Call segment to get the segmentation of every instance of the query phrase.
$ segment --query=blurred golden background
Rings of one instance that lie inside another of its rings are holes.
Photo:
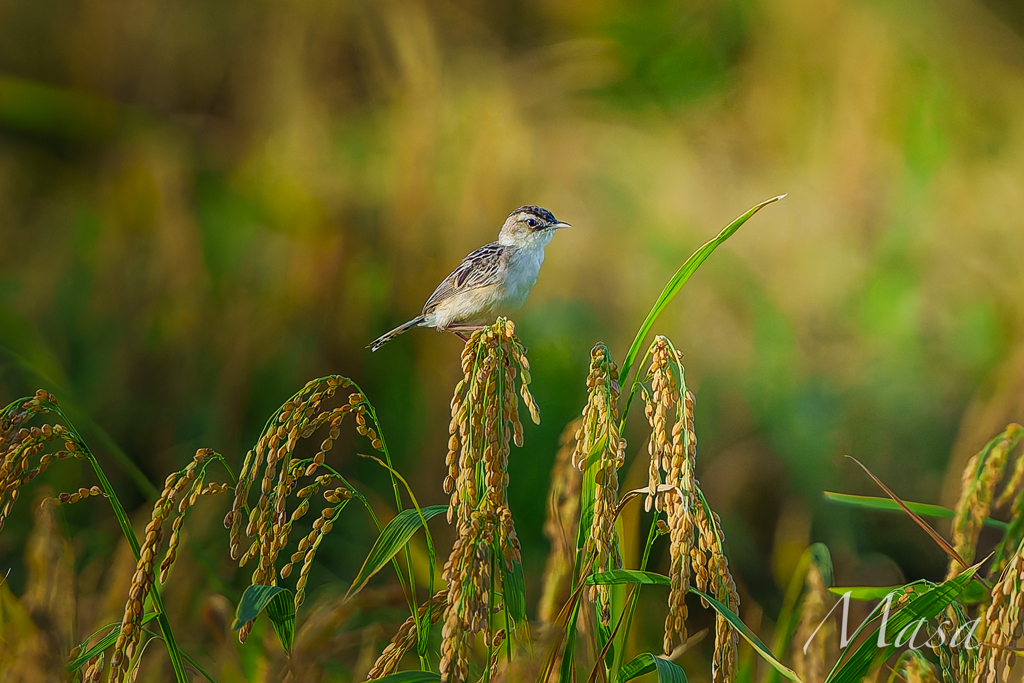
[[[523,203],[540,204],[574,227],[555,236],[535,290],[515,321],[529,352],[543,425],[526,427],[526,447],[513,453],[511,496],[531,591],[546,553],[543,498],[560,432],[582,407],[589,348],[603,339],[620,360],[663,284],[693,250],[754,203],[788,191],[789,197],[759,213],[701,269],[654,328],[686,352],[689,383],[697,396],[698,471],[714,508],[721,512],[745,608],[772,618],[797,555],[814,539],[830,544],[840,584],[895,583],[899,575],[940,579],[946,560],[907,519],[842,509],[821,500],[823,489],[876,494],[870,482],[841,455],[854,454],[909,500],[952,503],[962,461],[1012,419],[1024,417],[1024,10],[1011,0],[875,2],[852,0],[451,1],[149,2],[0,2],[0,400],[6,403],[43,386],[73,409],[104,458],[118,446],[156,486],[200,446],[214,447],[237,465],[270,412],[310,378],[336,372],[356,378],[377,407],[393,453],[424,504],[441,502],[449,400],[458,376],[459,339],[415,329],[371,356],[365,344],[416,313],[433,288],[471,249],[494,239],[507,212]],[[88,502],[57,514],[83,571],[109,560],[119,530],[108,509]],[[353,535],[336,534],[320,559],[319,584],[349,580],[373,539],[353,508]],[[0,564],[16,594],[25,589],[23,547],[31,526],[29,494],[0,537]],[[350,444],[331,453],[355,480],[386,494],[382,472]],[[233,601],[216,506],[211,505],[207,568]],[[148,515],[145,488],[111,460],[109,469],[129,508]],[[73,491],[90,477],[73,462],[48,472],[47,487]]]

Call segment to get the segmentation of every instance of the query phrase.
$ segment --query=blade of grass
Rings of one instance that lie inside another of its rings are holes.
[[[619,584],[640,585],[657,585],[670,586],[671,582],[668,576],[651,572],[621,569],[616,569],[605,572],[588,576],[584,583],[588,585],[615,585]]]
[[[960,595],[966,585],[974,576],[981,563],[967,569],[957,576],[911,599],[906,605],[890,615],[886,624],[888,633],[898,634],[911,624],[922,619],[926,622],[937,616]],[[886,660],[896,649],[892,642],[880,649],[876,639],[869,636],[844,663],[840,660],[826,679],[826,683],[852,683],[859,682],[869,674],[873,662]]]
[[[434,577],[436,562],[436,555],[431,533],[427,524],[428,519],[425,515],[411,487],[403,476],[388,463],[375,456],[359,454],[374,461],[389,471],[393,481],[397,479],[404,485],[412,503],[421,520],[424,531],[428,557],[428,596],[434,596]],[[432,608],[429,599],[426,613],[421,618],[415,605],[411,605],[411,615],[416,622],[418,633],[423,634],[416,649],[422,661],[426,665],[427,644],[432,621]],[[415,575],[413,571],[411,552],[407,544],[405,549],[410,577],[411,590],[414,598],[416,592]],[[396,572],[398,569],[397,561],[395,562]]]
[[[901,507],[893,499],[870,496],[864,496],[825,491],[824,498],[831,502],[849,506],[882,511],[902,511]],[[956,515],[954,510],[938,505],[907,501],[903,501],[905,506],[919,515],[938,518],[951,519]],[[991,518],[985,518],[982,525],[1001,530],[1006,530],[1009,525],[1005,522]]]
[[[82,652],[66,666],[69,671],[76,671],[98,654],[114,644],[121,631],[121,622],[116,622],[108,625],[98,630],[91,635],[79,646]],[[105,629],[111,629],[93,646],[87,649],[84,647],[89,641]],[[141,624],[145,625],[157,616],[155,612],[149,612],[144,615]]]
[[[440,681],[440,675],[432,672],[414,671],[406,671],[389,675],[380,679],[376,679],[376,683],[436,683]]]
[[[691,586],[688,591],[699,596],[712,606],[716,612],[726,619],[729,623],[753,648],[760,656],[783,675],[796,683],[803,683],[796,672],[787,667],[774,657],[772,653],[766,645],[742,622],[738,616],[725,605],[709,595]]]
[[[448,505],[435,505],[420,509],[404,509],[389,522],[375,543],[346,594],[345,599],[347,599],[360,591],[371,577],[387,564],[408,542],[415,532],[426,525],[426,521],[447,511]]]
[[[668,282],[641,326],[620,368],[620,383],[624,386],[645,338],[662,312],[699,267],[711,254],[715,249],[735,233],[745,222],[762,208],[787,196],[779,195],[758,204],[737,218],[727,226],[714,238],[703,245],[689,257]]]
[[[615,627],[607,636],[601,651],[596,660],[595,664],[587,683],[595,683],[600,675],[602,680],[607,682],[608,679],[607,664],[608,653],[614,642],[615,637],[624,622],[626,616],[626,612],[624,609],[620,614]],[[634,585],[633,594],[637,589]]]
[[[905,591],[908,586],[916,589],[922,587],[912,584],[906,585],[881,586],[839,587],[831,587],[827,590],[836,595],[842,596],[849,593],[851,599],[861,601],[869,601],[880,600],[892,593]]]
[[[245,590],[236,610],[236,616],[231,626],[233,630],[238,630],[247,622],[255,620],[261,612],[266,611],[285,651],[290,655],[294,638],[295,622],[295,609],[291,591],[280,586],[260,585],[251,585]]]
[[[664,657],[655,655],[651,653],[642,653],[623,666],[616,683],[624,683],[656,669],[659,683],[688,683],[683,669]]]

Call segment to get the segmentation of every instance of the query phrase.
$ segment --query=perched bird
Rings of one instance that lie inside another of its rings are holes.
[[[571,227],[566,223],[557,221],[550,211],[536,206],[520,206],[508,215],[499,233],[498,240],[473,251],[462,262],[435,290],[426,302],[420,315],[378,338],[366,347],[375,351],[398,335],[415,326],[432,327],[440,331],[451,331],[466,339],[460,332],[476,330],[493,321],[497,315],[506,314],[521,307],[537,279],[544,256],[544,248],[551,240],[556,229]]]

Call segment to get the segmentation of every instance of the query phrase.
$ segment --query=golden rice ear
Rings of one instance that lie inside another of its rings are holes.
[[[1016,424],[1010,424],[1003,433],[994,438],[978,453],[970,459],[963,472],[961,492],[952,524],[952,544],[958,555],[969,564],[974,561],[978,540],[984,520],[990,516],[995,490],[1002,479],[1007,467],[1009,456],[1024,436],[1024,428]],[[1024,473],[1018,476],[1017,472],[1021,467],[1019,459],[1010,483],[999,500],[1006,499],[1013,495]],[[947,579],[955,577],[962,571],[962,565],[951,559],[947,573]]]
[[[985,613],[980,632],[983,628],[982,643],[978,649],[978,680],[982,683],[997,683],[1011,680],[1010,674],[1017,657],[1012,649],[1024,635],[1024,624],[1021,619],[1024,614],[1024,592],[1021,587],[1024,580],[1024,543],[1021,543],[1008,562],[999,580],[991,590],[992,602]]]
[[[335,470],[323,472],[328,454],[339,437],[342,422],[350,415],[355,420],[357,433],[367,438],[374,450],[384,450],[372,408],[364,395],[348,378],[332,375],[312,380],[280,407],[269,420],[253,449],[247,453],[235,492],[234,502],[224,521],[230,532],[231,555],[242,566],[255,559],[259,559],[251,577],[252,585],[274,585],[278,576],[288,578],[297,562],[302,561],[296,588],[295,603],[296,608],[304,602],[306,581],[314,558],[324,535],[330,532],[337,517],[351,496],[351,490],[347,485],[339,487]],[[312,497],[323,491],[336,493],[326,499],[332,505],[322,510],[311,531],[300,540],[301,552],[295,553],[278,571],[277,564],[280,551],[287,546],[293,526],[309,511]],[[295,452],[301,441],[311,438],[318,434],[319,447],[311,458],[296,459]],[[259,480],[259,498],[250,511],[244,529],[248,549],[243,553],[242,523],[251,488]],[[340,391],[351,389],[341,405],[329,407],[328,403]],[[289,503],[294,495],[295,508],[289,512]]]
[[[205,471],[208,463],[223,458],[209,449],[199,449],[186,468],[169,476],[154,506],[129,589],[120,631],[111,655],[109,681],[123,682],[129,675],[131,662],[137,653],[142,631],[142,622],[145,600],[156,580],[154,562],[164,535],[163,530],[164,523],[172,514],[176,513],[167,553],[160,565],[160,581],[165,581],[175,561],[183,522],[188,510],[204,492],[210,494],[227,490],[227,485],[213,484],[204,487]],[[97,673],[91,670],[86,675],[87,679]]]
[[[614,527],[616,509],[618,501],[618,470],[626,444],[619,434],[619,417],[617,405],[619,396],[617,368],[606,346],[600,342],[592,348],[590,370],[586,381],[588,395],[579,426],[575,431],[576,445],[573,456],[573,463],[580,471],[595,466],[594,501],[588,539],[583,553],[594,556],[593,572],[598,573],[621,567],[617,536]],[[600,619],[606,626],[610,621],[610,589],[606,584],[589,588],[588,595],[597,604]]]
[[[417,644],[416,620],[411,615],[402,625],[374,663],[367,675],[367,680],[375,680],[390,675],[399,665],[403,656]],[[429,610],[431,616],[431,624],[436,623],[443,613],[442,607],[447,603],[448,589],[442,589],[429,600],[421,605],[418,610],[418,618],[422,620]]]
[[[70,457],[83,458],[78,437],[62,425],[23,426],[38,415],[49,413],[56,408],[56,397],[43,390],[38,390],[32,398],[5,407],[0,415],[0,531],[20,494],[21,488],[45,471],[54,460],[62,460]],[[51,443],[65,441],[63,449],[53,452]],[[85,496],[81,493],[91,489],[80,489],[77,500]]]
[[[442,681],[464,681],[469,676],[469,655],[474,635],[486,630],[489,641],[494,642],[488,611],[488,594],[505,573],[521,562],[520,549],[507,499],[508,461],[512,441],[522,443],[522,426],[519,420],[515,377],[519,373],[521,394],[536,422],[540,415],[527,388],[530,378],[526,351],[515,335],[514,324],[500,317],[494,325],[475,332],[467,342],[462,354],[463,379],[457,384],[452,401],[445,490],[450,494],[449,520],[455,523],[457,536],[442,575],[449,585],[443,618],[440,670]]]

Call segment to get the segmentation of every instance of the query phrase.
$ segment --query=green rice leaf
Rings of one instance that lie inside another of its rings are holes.
[[[610,571],[588,576],[584,582],[588,585],[606,585],[625,584],[658,585],[669,586],[671,582],[667,576],[651,572],[632,570],[616,569]]]
[[[868,509],[901,512],[900,508],[896,502],[889,498],[883,497],[863,496],[824,491],[824,497],[828,501],[850,506]],[[951,509],[936,505],[904,501],[908,508],[918,515],[931,517],[952,519],[956,513]],[[1002,530],[1007,529],[1007,523],[991,518],[985,518],[982,525]]]
[[[440,675],[434,672],[414,671],[406,671],[389,675],[379,679],[375,679],[375,683],[436,683],[440,681]]]
[[[121,623],[110,624],[99,629],[87,638],[79,647],[84,651],[66,666],[69,671],[75,671],[79,669],[90,660],[115,643],[121,631]],[[92,647],[85,651],[85,645],[100,632],[111,627],[113,627],[105,636]],[[143,616],[142,625],[145,625],[158,615],[154,612],[149,612]]]
[[[662,312],[703,262],[708,258],[715,249],[735,233],[745,222],[762,208],[787,196],[781,195],[759,203],[737,218],[727,226],[714,238],[703,245],[689,257],[668,282],[648,315],[641,326],[620,368],[620,382],[624,384],[646,337]]]
[[[906,587],[902,585],[895,586],[873,587],[830,587],[829,591],[837,595],[842,596],[849,592],[851,599],[861,601],[871,601],[883,599],[891,593],[896,592],[903,592]]]
[[[753,648],[760,656],[783,675],[793,681],[803,683],[796,672],[782,664],[760,640],[739,618],[736,614],[723,604],[714,598],[692,587],[689,591],[699,596],[709,604],[736,629],[739,633]]]
[[[266,611],[285,651],[290,654],[294,639],[295,625],[295,609],[292,592],[280,586],[250,585],[244,593],[236,611],[236,616],[232,626],[232,630],[238,630],[247,622],[255,620],[262,611]]]
[[[518,625],[526,619],[526,603],[524,574],[522,564],[514,561],[512,572],[504,572],[504,584],[503,588],[505,604],[511,618]]]
[[[346,599],[357,593],[365,586],[369,579],[384,567],[408,542],[417,530],[421,528],[424,519],[428,520],[447,511],[448,505],[435,505],[422,508],[422,519],[419,510],[412,508],[403,510],[390,521],[381,533],[367,557],[363,565],[346,594]]]
[[[623,666],[617,678],[617,683],[624,683],[652,671],[657,670],[659,683],[688,683],[684,670],[676,664],[665,658],[648,653],[642,653]]]
[[[885,660],[895,652],[894,642],[899,633],[905,628],[920,620],[928,621],[937,616],[961,594],[980,566],[981,562],[964,571],[956,577],[916,595],[903,607],[890,615],[886,627],[886,639],[893,638],[885,647],[878,647],[875,635],[881,626],[875,627],[871,633],[844,663],[841,658],[827,678],[825,683],[858,683],[878,664]],[[844,655],[849,651],[848,647]]]

